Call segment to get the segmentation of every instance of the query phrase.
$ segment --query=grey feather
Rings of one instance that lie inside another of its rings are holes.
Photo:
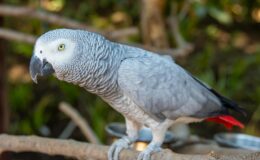
[[[196,81],[183,69],[172,61],[168,59],[149,52],[143,51],[143,56],[140,56],[136,58],[129,58],[124,60],[121,64],[118,73],[118,82],[120,87],[123,91],[126,94],[139,106],[150,115],[162,121],[166,118],[173,119],[183,116],[188,116],[201,118],[205,118],[209,116],[213,116],[212,113],[216,113],[222,109],[221,104],[217,97],[215,96],[203,86]],[[138,53],[142,55],[142,51]]]
[[[147,149],[141,153],[141,157],[145,154],[149,155],[153,151],[159,150],[163,140],[166,131],[173,123],[178,122],[188,123],[196,121],[200,121],[206,118],[222,114],[226,114],[227,109],[232,109],[238,111],[242,111],[236,103],[222,96],[212,89],[201,82],[175,63],[173,59],[169,56],[163,56],[138,48],[112,42],[95,33],[80,30],[58,29],[46,33],[38,38],[35,47],[34,57],[38,57],[39,61],[44,60],[50,64],[57,78],[80,86],[102,98],[125,117],[127,121],[126,125],[128,137],[119,140],[113,144],[109,151],[109,159],[118,159],[118,151],[126,148],[134,142],[138,136],[138,130],[143,124],[152,130],[153,136],[152,142],[148,145]],[[61,44],[69,46],[63,52],[58,52],[57,47]]]
[[[52,64],[55,69],[55,74],[59,79],[79,85],[87,90],[100,96],[116,109],[119,107],[123,108],[130,104],[134,108],[138,107],[152,118],[160,122],[169,119],[175,120],[176,118],[184,116],[200,118],[205,118],[222,113],[225,109],[220,98],[206,86],[196,79],[174,62],[170,56],[161,56],[142,49],[112,42],[100,35],[95,33],[79,30],[59,29],[48,32],[40,37],[37,41],[48,43],[60,38],[69,39],[77,44],[73,54],[71,61],[58,66]]]

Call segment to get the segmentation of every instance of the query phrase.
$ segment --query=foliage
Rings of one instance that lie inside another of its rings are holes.
[[[196,47],[194,53],[186,59],[177,60],[185,68],[220,92],[236,101],[248,110],[249,115],[246,119],[240,118],[249,124],[245,131],[252,134],[260,135],[260,128],[258,127],[260,123],[260,85],[260,66],[259,24],[260,18],[260,1],[234,0],[211,1],[207,0],[192,1],[186,17],[181,20],[180,26],[182,34]],[[12,122],[10,128],[10,133],[33,134],[39,134],[46,135],[42,132],[41,128],[45,126],[50,130],[50,136],[58,136],[70,120],[57,110],[58,103],[65,100],[75,106],[90,123],[97,135],[104,141],[106,137],[104,127],[110,122],[123,120],[123,118],[106,104],[99,98],[86,92],[82,89],[76,86],[59,81],[53,78],[42,80],[37,86],[30,81],[11,81],[9,76],[8,86],[9,90],[9,105],[11,109],[11,114]],[[137,1],[125,0],[102,0],[96,1],[88,0],[84,1],[52,0],[43,0],[43,2],[50,3],[48,7],[41,7],[38,1],[5,0],[5,3],[9,4],[35,6],[40,9],[45,9],[88,24],[97,28],[107,29],[108,28],[122,28],[132,26],[138,26],[140,22],[139,18],[141,6]],[[18,19],[6,17],[4,27],[16,29],[23,32],[39,35],[46,31],[57,27],[36,20],[26,19]],[[7,46],[8,55],[8,68],[20,64],[24,64],[29,65],[29,60],[32,50],[32,46],[26,44],[14,42],[9,42]],[[223,131],[222,127],[204,123],[193,127],[194,131],[203,135],[208,133],[204,130],[202,131],[198,129],[206,126],[211,128],[211,132],[219,131]],[[119,12],[125,17],[118,23],[113,20],[113,15]],[[130,37],[129,41],[140,42],[141,37]],[[171,7],[166,6],[165,17],[169,16]],[[180,6],[187,2],[179,1],[175,1]],[[74,138],[81,139],[82,135],[77,134]],[[171,5],[172,1],[168,0],[166,4]],[[172,46],[176,45],[172,42]]]

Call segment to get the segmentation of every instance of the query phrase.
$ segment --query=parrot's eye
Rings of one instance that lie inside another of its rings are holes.
[[[58,51],[63,51],[65,48],[65,44],[60,44],[58,47]]]

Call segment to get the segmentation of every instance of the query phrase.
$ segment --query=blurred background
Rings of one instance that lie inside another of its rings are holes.
[[[180,65],[224,95],[236,101],[248,111],[248,117],[237,117],[245,124],[246,128],[242,130],[236,128],[234,131],[260,136],[260,4],[260,0],[146,0],[135,1],[131,0],[87,0],[83,1],[75,0],[0,0],[0,132],[11,134],[38,135],[52,137],[59,137],[71,120],[58,109],[59,103],[64,101],[70,104],[81,113],[102,142],[106,142],[107,138],[105,127],[109,122],[124,122],[123,117],[106,104],[98,97],[87,92],[81,88],[58,80],[53,77],[40,80],[38,85],[34,84],[30,78],[28,68],[35,38],[49,30],[57,28],[78,28],[98,32],[115,41],[141,47],[146,49],[173,56]],[[192,133],[204,137],[211,138],[214,133],[226,131],[222,125],[205,122],[189,125]],[[85,140],[81,132],[76,128],[69,137],[79,140]]]

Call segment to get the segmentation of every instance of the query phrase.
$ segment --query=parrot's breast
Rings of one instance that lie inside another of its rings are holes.
[[[159,122],[154,119],[148,114],[133,102],[128,96],[123,95],[117,99],[115,99],[112,101],[107,101],[115,110],[119,112],[126,117],[136,122],[145,126],[154,126],[159,124],[161,122]]]

